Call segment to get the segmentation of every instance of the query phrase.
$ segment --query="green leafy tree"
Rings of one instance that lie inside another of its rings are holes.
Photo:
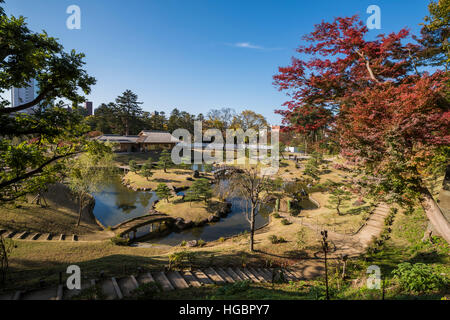
[[[343,186],[341,185],[335,185],[332,189],[331,193],[329,197],[328,204],[326,207],[330,209],[335,209],[338,215],[341,215],[341,209],[348,207],[347,203],[351,200],[351,192],[345,190]]]
[[[166,199],[167,202],[169,202],[169,198],[171,197],[171,191],[167,185],[163,183],[160,183],[157,187],[155,191],[157,196],[161,199]]]
[[[95,142],[89,141],[85,135],[90,129],[83,122],[83,117],[77,112],[68,112],[60,103],[54,106],[56,99],[64,99],[70,101],[73,107],[84,101],[84,94],[89,94],[91,86],[95,84],[95,79],[84,70],[84,54],[75,51],[65,52],[62,45],[54,38],[45,33],[34,33],[29,29],[24,17],[7,16],[2,7],[3,0],[0,0],[0,134],[0,167],[9,169],[0,171],[0,201],[12,201],[23,195],[40,190],[47,185],[55,181],[64,170],[64,162],[75,155],[89,150]],[[14,87],[27,87],[32,80],[39,89],[37,95],[32,101],[12,107],[9,100],[5,98],[4,92]]]
[[[449,41],[450,35],[450,0],[439,0],[437,1],[431,1],[428,6],[429,11],[429,15],[424,18],[425,23],[422,24],[421,37],[414,37],[419,43],[421,45],[413,60],[416,64],[421,63],[433,66],[444,66],[446,72],[450,63],[450,45]],[[411,58],[415,52],[410,52]],[[416,71],[418,73],[417,68]]]
[[[166,174],[167,171],[167,167],[168,169],[171,165],[172,164],[171,155],[168,150],[163,150],[159,158],[158,164],[157,162],[158,167],[163,169]]]
[[[110,147],[105,144],[102,152],[99,152],[94,155],[86,153],[72,160],[69,165],[68,186],[76,196],[78,200],[78,215],[77,226],[79,226],[81,222],[83,209],[85,206],[92,198],[91,193],[99,191],[104,181],[113,169],[112,156],[112,151]]]

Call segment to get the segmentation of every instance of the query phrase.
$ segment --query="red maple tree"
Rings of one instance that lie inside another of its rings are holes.
[[[422,48],[419,44],[404,43],[409,34],[407,28],[395,33],[378,35],[374,40],[366,40],[369,31],[357,16],[342,18],[337,18],[331,23],[323,22],[315,26],[315,30],[303,38],[307,45],[301,46],[296,50],[302,58],[292,58],[291,66],[279,68],[279,73],[274,76],[274,83],[281,91],[286,91],[290,99],[283,105],[285,109],[276,111],[284,116],[284,123],[300,133],[322,127],[333,131],[339,142],[342,155],[356,164],[371,177],[378,180],[373,184],[375,193],[391,197],[398,202],[411,204],[420,200],[429,218],[440,234],[450,241],[450,226],[443,216],[423,182],[423,176],[430,166],[445,163],[450,153],[449,73],[437,70],[432,73],[420,72],[417,57]]]

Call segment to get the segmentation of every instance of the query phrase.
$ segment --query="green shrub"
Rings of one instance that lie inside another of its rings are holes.
[[[292,223],[290,221],[286,219],[282,219],[281,222],[283,225],[289,225]]]
[[[127,246],[129,243],[129,239],[123,238],[119,235],[116,236],[110,239],[111,241],[114,245],[123,246]]]
[[[206,243],[204,240],[200,239],[197,243],[199,247],[203,247]]]
[[[184,239],[180,244],[181,247],[185,247],[187,243],[186,239],[185,241]]]
[[[220,242],[225,242],[226,239],[223,237],[221,237],[217,240]]]
[[[175,252],[171,254],[168,256],[169,260],[169,264],[168,268],[169,270],[183,267],[186,265],[192,265],[194,260],[194,254],[195,253],[184,250],[184,251]]]
[[[275,235],[272,235],[268,237],[272,244],[274,244],[283,243],[287,241],[282,237],[279,237]]]
[[[398,265],[398,266],[393,272],[394,278],[398,279],[401,287],[405,290],[409,292],[423,293],[432,291],[436,291],[445,288],[448,284],[447,279],[443,276],[437,273],[432,266],[421,263],[412,264],[406,262]]]
[[[281,218],[282,217],[278,214],[280,213],[275,212],[277,213],[273,213],[273,217],[279,219],[277,218]]]
[[[296,242],[297,247],[302,250],[303,249],[306,247],[307,241],[307,235],[305,227],[301,227],[301,228],[296,234],[297,239]]]
[[[161,291],[161,287],[159,283],[155,282],[150,282],[148,283],[142,284],[137,288],[131,292],[132,296],[138,300],[142,299],[146,300],[151,299],[153,299],[156,294]]]
[[[243,281],[238,281],[234,283],[228,284],[226,284],[222,286],[216,290],[215,295],[224,296],[235,295],[233,294],[241,293],[247,291],[250,287],[251,282],[250,280],[247,280]]]

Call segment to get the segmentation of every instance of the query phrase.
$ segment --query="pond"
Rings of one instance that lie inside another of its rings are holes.
[[[125,187],[122,183],[119,176],[112,176],[104,185],[101,192],[92,194],[96,201],[93,213],[96,217],[105,227],[112,226],[130,219],[147,214],[152,205],[158,198],[154,192],[134,191]],[[242,233],[249,230],[249,224],[245,217],[246,206],[244,201],[239,198],[229,198],[228,201],[232,203],[231,211],[228,216],[215,223],[208,224],[178,232],[172,232],[163,236],[149,240],[146,242],[171,245],[179,245],[182,241],[197,240],[213,241],[223,237],[228,237]],[[269,213],[273,210],[271,205],[263,206],[256,218],[256,228],[260,227],[268,222]],[[149,233],[149,227],[145,226],[137,230],[137,237],[141,237]],[[307,202],[304,209],[307,209]]]

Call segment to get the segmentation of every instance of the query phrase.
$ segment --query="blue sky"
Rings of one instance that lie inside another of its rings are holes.
[[[52,36],[59,38],[66,50],[75,49],[86,54],[87,69],[98,81],[88,98],[97,106],[101,103],[113,101],[115,97],[127,89],[133,90],[144,103],[143,108],[148,111],[161,110],[169,112],[175,107],[194,113],[205,113],[211,108],[231,107],[238,111],[250,109],[262,114],[273,124],[280,123],[281,118],[273,113],[287,98],[272,85],[272,77],[277,71],[278,66],[288,65],[302,35],[312,31],[314,24],[340,16],[350,16],[357,13],[365,21],[369,15],[365,10],[373,3],[381,8],[381,30],[372,30],[370,34],[387,33],[407,27],[417,34],[427,10],[428,0],[388,0],[384,1],[370,0],[316,1],[290,0],[266,1],[244,0],[134,0],[122,1],[106,0],[6,0],[5,8],[8,14],[27,16],[30,28],[35,31],[45,30]],[[70,30],[66,28],[66,7],[74,4],[81,8],[81,30]]]

